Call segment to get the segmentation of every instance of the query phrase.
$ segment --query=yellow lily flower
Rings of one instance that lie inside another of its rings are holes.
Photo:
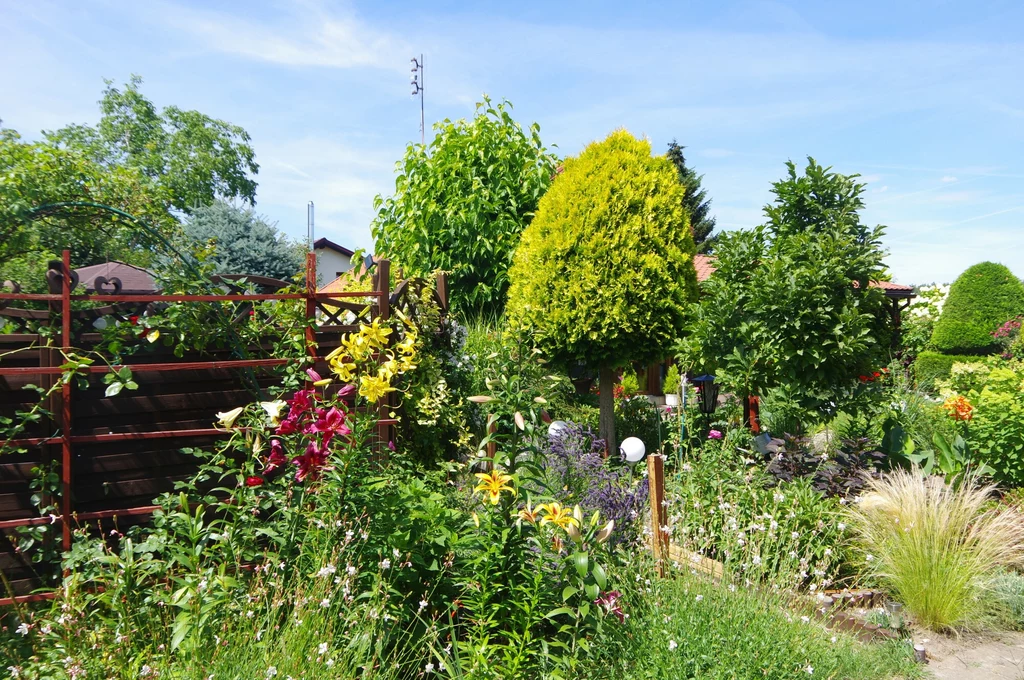
[[[542,504],[537,506],[537,511],[545,513],[541,520],[541,525],[551,523],[565,530],[571,525],[579,527],[579,521],[573,516],[573,512],[567,507],[563,507],[559,502],[553,502],[549,504]]]
[[[386,346],[388,337],[392,333],[392,329],[380,326],[378,321],[374,320],[371,325],[360,324],[360,336],[366,340],[370,345],[378,347]]]
[[[331,369],[343,383],[349,383],[354,382],[356,366],[353,362],[347,362],[340,360],[336,360],[331,363]]]
[[[493,505],[500,503],[500,496],[502,491],[509,491],[515,494],[515,489],[507,483],[512,482],[512,477],[498,470],[495,470],[489,473],[476,473],[476,477],[482,481],[474,488],[474,493],[479,493],[486,494],[486,500]]]
[[[380,398],[390,392],[395,391],[395,388],[391,387],[386,379],[379,376],[362,375],[360,379],[359,395],[362,396],[372,403],[376,403]]]

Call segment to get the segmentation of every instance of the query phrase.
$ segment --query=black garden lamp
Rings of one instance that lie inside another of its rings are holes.
[[[706,374],[692,379],[692,382],[700,388],[700,391],[698,407],[702,414],[709,417],[716,411],[719,392],[719,386],[714,382],[715,376]]]

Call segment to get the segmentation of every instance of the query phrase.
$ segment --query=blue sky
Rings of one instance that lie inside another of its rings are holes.
[[[782,176],[787,158],[799,162],[806,156],[868,180],[866,222],[888,225],[885,243],[893,277],[904,284],[951,280],[970,264],[987,259],[1002,261],[1024,277],[1024,4],[1013,0],[986,2],[586,2],[323,2],[315,0],[248,2],[0,0],[0,59],[5,66],[0,89],[0,119],[29,138],[71,122],[94,123],[104,76],[122,82],[133,72],[144,77],[143,91],[159,106],[176,104],[242,125],[251,133],[260,165],[257,209],[293,236],[305,235],[306,201],[317,204],[317,233],[352,247],[369,247],[373,196],[392,190],[394,166],[409,141],[418,140],[419,106],[408,88],[410,57],[424,52],[427,121],[468,116],[482,93],[512,101],[520,122],[538,121],[544,141],[568,156],[619,126],[649,138],[659,153],[672,138],[687,146],[687,158],[703,175],[720,227],[731,229],[759,224],[772,181]]]

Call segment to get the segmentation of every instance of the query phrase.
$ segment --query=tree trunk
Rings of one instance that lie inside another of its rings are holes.
[[[614,389],[616,382],[616,374],[612,368],[603,366],[599,370],[599,404],[600,408],[599,435],[606,443],[606,456],[619,450],[615,436],[614,401]]]

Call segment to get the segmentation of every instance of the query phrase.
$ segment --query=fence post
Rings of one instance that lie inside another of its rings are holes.
[[[664,456],[651,454],[647,458],[650,503],[651,509],[652,541],[653,555],[658,564],[659,573],[664,574],[664,563],[669,559],[669,535],[667,529],[668,522],[664,505],[665,496],[664,475]]]
[[[315,360],[316,356],[316,332],[314,326],[316,318],[316,301],[315,294],[317,290],[317,261],[315,252],[308,252],[306,258],[306,313],[307,324],[305,333],[307,354]]]
[[[436,275],[436,290],[440,304],[442,314],[446,315],[449,310],[448,287],[447,274],[440,270]]]
[[[377,315],[382,323],[390,320],[390,260],[382,259],[377,262],[377,274],[376,278],[378,297]],[[378,421],[390,420],[390,412],[392,408],[392,398],[390,392],[380,400],[378,408]],[[378,436],[383,447],[386,447],[391,440],[391,426],[378,422]]]
[[[62,515],[62,543],[64,552],[70,551],[72,536],[71,525],[72,465],[71,420],[72,415],[71,402],[71,381],[64,381],[62,385],[61,415],[62,483],[61,511]],[[62,349],[65,355],[71,351],[71,281],[70,250],[64,249],[62,255],[62,298],[61,303]]]

